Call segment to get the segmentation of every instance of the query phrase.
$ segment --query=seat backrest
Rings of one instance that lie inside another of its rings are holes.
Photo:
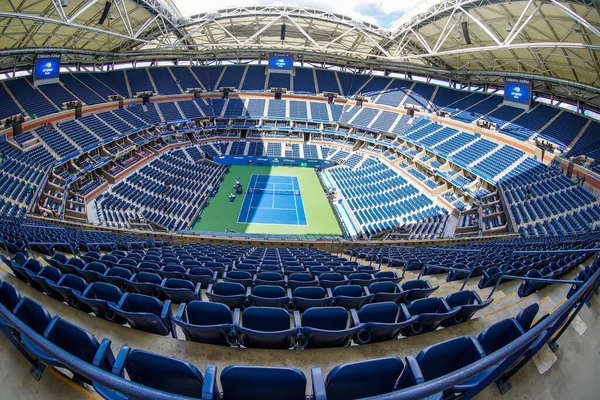
[[[410,315],[416,315],[426,313],[435,313],[439,311],[441,307],[442,303],[440,298],[430,297],[431,298],[426,298],[415,300],[409,303],[407,307]]]
[[[31,299],[24,296],[17,304],[13,312],[16,316],[28,326],[37,332],[38,334],[43,335],[52,318],[46,309],[38,303]]]
[[[201,326],[210,325],[228,324],[232,323],[232,317],[231,310],[225,304],[195,300],[189,303],[185,306],[185,310],[188,323]]]
[[[285,297],[286,293],[285,289],[279,286],[271,285],[258,285],[252,289],[252,294],[259,297],[268,298],[276,298]]]
[[[314,277],[310,274],[308,273],[299,272],[295,273],[289,274],[288,281],[294,281],[309,282],[314,280]]]
[[[392,392],[396,382],[404,368],[404,364],[399,357],[387,357],[340,365],[334,368],[327,377],[325,384],[327,400],[339,400],[363,398],[369,397]]]
[[[446,297],[446,301],[451,308],[459,306],[473,304],[475,298],[472,291],[468,290],[465,290],[457,292],[451,294]]]
[[[261,272],[257,274],[257,279],[269,281],[278,281],[283,280],[283,279],[282,275],[276,272]]]
[[[147,269],[156,270],[156,271],[160,270],[160,266],[154,262],[143,261],[138,264],[137,267],[141,269]],[[177,261],[175,261],[175,264],[177,264]]]
[[[130,379],[135,382],[163,391],[191,397],[198,397],[202,394],[203,377],[199,370],[193,365],[188,362],[140,350],[132,350],[127,357],[125,364],[125,368]]]
[[[245,289],[243,285],[239,283],[233,282],[218,282],[213,285],[213,293],[219,295],[228,296],[232,296],[236,295],[245,294]]]
[[[348,316],[348,312],[342,307],[333,306],[335,307],[315,307],[307,309],[302,316],[302,324],[303,326],[326,330],[343,330],[347,328]]]
[[[135,279],[136,282],[144,283],[148,283],[161,284],[162,280],[162,278],[158,274],[147,272],[140,272],[136,274]]]
[[[233,279],[252,279],[252,275],[248,272],[235,270],[227,273],[227,277]]]
[[[398,287],[394,282],[388,281],[384,281],[386,282],[376,282],[369,285],[368,288],[369,292],[374,293],[395,293],[398,291]]]
[[[290,317],[289,312],[282,308],[266,307],[250,307],[245,309],[242,315],[242,325],[243,327],[259,331],[266,331],[270,332],[286,330],[290,328]]]
[[[240,399],[251,400],[277,400],[281,399],[292,400],[304,400],[306,395],[306,385],[307,381],[305,375],[299,370],[292,368],[262,367],[250,366],[229,366],[222,371],[220,379],[223,392],[223,400],[230,400]]]
[[[511,318],[500,321],[490,326],[481,332],[477,338],[487,356],[513,341],[525,333],[523,329],[515,319]]]
[[[520,325],[526,333],[531,327],[533,322],[539,310],[539,303],[533,303],[524,309],[517,315],[516,320]]]
[[[137,293],[128,293],[125,301],[123,305],[123,311],[149,313],[157,315],[161,315],[163,304],[157,299],[153,297]]]
[[[52,319],[45,332],[44,336],[50,341],[71,354],[91,364],[98,349],[99,343],[93,335],[76,325],[75,325],[56,316]]]
[[[375,322],[384,323],[396,323],[399,310],[399,306],[393,302],[382,302],[380,303],[372,303],[363,305],[358,312],[358,316],[361,323]]]
[[[108,268],[103,264],[99,262],[94,261],[94,262],[87,263],[83,269],[87,271],[94,271],[99,273],[102,274],[106,272]]]
[[[295,289],[292,293],[293,297],[305,298],[310,299],[321,299],[326,297],[326,292],[323,288],[314,286],[316,287],[299,287]]]
[[[64,274],[58,282],[58,286],[62,286],[77,290],[83,293],[87,285],[86,281],[82,278],[78,276],[70,274]]]
[[[188,289],[192,291],[194,291],[195,287],[193,283],[187,280],[175,278],[168,278],[165,283],[163,287],[169,288]]]
[[[343,281],[344,279],[342,274],[333,272],[335,273],[324,273],[319,276],[319,280],[322,281]]]
[[[112,302],[117,304],[122,296],[122,293],[120,289],[114,285],[103,282],[93,282],[90,291],[87,293],[88,297],[93,298],[100,299]]]
[[[133,274],[127,269],[120,267],[112,267],[106,271],[106,276],[113,276],[120,277],[125,279],[129,279],[131,278]]]
[[[427,281],[421,280],[413,280],[411,281],[403,282],[402,287],[404,290],[415,289],[429,288],[430,286]]]
[[[6,282],[0,282],[0,304],[4,305],[8,310],[12,312],[20,300],[21,296],[18,290],[8,283]]]
[[[416,360],[420,367],[426,382],[447,374],[470,364],[482,358],[485,354],[476,339],[464,337],[457,337],[428,347],[423,350],[417,355]]]
[[[342,296],[355,297],[359,297],[363,296],[363,288],[359,285],[345,285],[343,286],[339,286],[335,287],[332,291],[333,296]]]

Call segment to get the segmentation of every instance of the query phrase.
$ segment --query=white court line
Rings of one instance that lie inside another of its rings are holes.
[[[294,208],[274,208],[256,207],[250,207],[254,209],[272,210],[281,210],[288,211],[297,210]]]
[[[297,221],[297,225],[300,225],[299,216],[299,209],[296,197],[299,197],[294,194],[295,212]],[[295,187],[294,183],[295,181],[292,177],[292,189],[295,193]]]
[[[249,215],[252,207],[251,207],[253,199],[254,192],[256,185],[258,179],[254,179],[254,183],[253,188],[251,195],[249,204],[248,209],[247,215],[246,216],[245,223],[249,223],[248,218],[249,220]],[[250,179],[254,178],[254,174],[253,177]],[[247,191],[246,194],[245,196],[247,196]],[[245,201],[245,198],[244,199]],[[240,211],[241,213],[241,210]],[[239,219],[238,220],[239,222]]]

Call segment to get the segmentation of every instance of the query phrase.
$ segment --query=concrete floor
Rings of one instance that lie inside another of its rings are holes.
[[[16,286],[24,296],[30,297],[44,305],[52,315],[58,314],[63,318],[76,323],[100,339],[106,337],[111,339],[113,352],[117,353],[123,344],[189,361],[201,370],[208,364],[215,364],[220,372],[227,365],[257,365],[286,366],[298,368],[310,379],[310,367],[320,367],[325,375],[337,365],[360,360],[396,355],[402,358],[408,355],[415,355],[426,346],[457,336],[477,335],[482,329],[502,319],[515,316],[521,309],[534,302],[538,302],[543,313],[550,311],[563,299],[569,287],[565,285],[553,285],[523,300],[516,296],[517,282],[509,282],[501,285],[499,290],[494,295],[495,301],[472,320],[457,326],[413,337],[381,343],[332,349],[298,350],[277,350],[241,349],[201,344],[150,334],[110,323],[92,315],[85,314],[40,293],[19,281],[11,275],[0,271],[0,279],[5,280]],[[587,328],[581,336],[574,327],[570,327],[561,339],[556,363],[546,362],[550,369],[541,376],[535,363],[530,363],[512,379],[513,389],[503,398],[536,399],[561,399],[570,397],[578,399],[597,399],[600,391],[600,381],[591,379],[598,375],[597,368],[600,352],[600,325],[598,319],[600,311],[600,300],[595,298],[591,309],[582,310],[581,317]],[[39,382],[29,376],[29,364],[10,344],[4,336],[0,335],[0,399],[73,399],[97,397],[79,387],[74,388],[60,380],[53,371],[47,371]],[[456,283],[446,283],[441,276],[427,277],[434,286],[441,286],[434,294],[443,297],[459,289]],[[490,386],[478,398],[493,399],[501,397],[495,386]],[[466,288],[476,289],[482,297],[487,296],[489,289],[478,290],[476,286],[477,279],[472,279]],[[543,353],[552,359],[552,354]],[[184,338],[180,330],[178,337]]]

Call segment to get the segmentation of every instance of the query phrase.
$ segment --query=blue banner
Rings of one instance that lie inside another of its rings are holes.
[[[504,102],[508,105],[528,109],[530,108],[532,97],[531,82],[527,80],[521,79],[515,79],[507,78],[505,83],[504,92]]]
[[[44,55],[37,55],[34,64],[33,72],[34,82],[35,86],[48,83],[56,83],[59,81],[60,67],[60,55],[52,55],[48,54]]]

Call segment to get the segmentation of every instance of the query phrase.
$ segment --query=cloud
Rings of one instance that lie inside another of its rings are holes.
[[[370,1],[358,0],[329,0],[325,2],[321,0],[301,0],[291,4],[298,4],[304,7],[313,8],[345,15],[366,22],[377,24],[386,28],[390,28],[395,21],[405,13],[411,10],[416,6],[440,0],[374,0]],[[217,3],[219,7],[215,7],[215,3],[195,0],[173,0],[176,5],[184,16],[188,16],[224,8],[254,6],[259,5],[282,4],[280,3],[275,3],[271,0],[221,0]]]

